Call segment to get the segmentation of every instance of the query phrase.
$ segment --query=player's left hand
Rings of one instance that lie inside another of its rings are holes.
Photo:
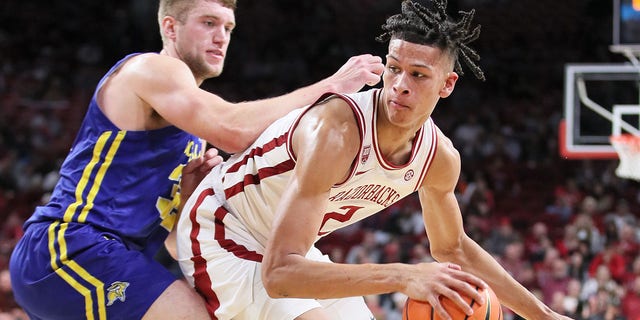
[[[384,65],[382,62],[382,58],[368,54],[363,54],[361,55],[351,57],[337,72],[325,80],[333,84],[335,92],[346,93],[357,92],[366,85],[373,86],[380,82],[381,76],[384,70]]]
[[[220,164],[224,160],[219,154],[218,150],[214,148],[210,148],[200,157],[192,160],[182,169],[181,188],[181,195],[185,200],[196,188],[205,176],[210,172],[212,168]]]

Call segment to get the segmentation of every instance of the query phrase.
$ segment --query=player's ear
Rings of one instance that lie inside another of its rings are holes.
[[[449,96],[453,91],[456,83],[459,77],[457,73],[452,71],[447,73],[443,86],[440,91],[439,94],[441,98],[445,98]]]
[[[161,25],[162,29],[161,31],[166,38],[169,39],[175,40],[176,34],[175,25],[176,27],[176,20],[174,17],[170,16],[166,16],[162,19],[162,23]]]

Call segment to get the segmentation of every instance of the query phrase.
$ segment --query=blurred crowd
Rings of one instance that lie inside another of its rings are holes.
[[[452,97],[442,101],[433,116],[436,124],[451,138],[462,155],[462,174],[456,191],[468,234],[490,252],[514,277],[552,307],[576,319],[640,319],[640,183],[615,176],[616,160],[565,160],[558,155],[557,126],[562,117],[564,64],[578,62],[619,62],[625,59],[607,51],[611,40],[611,1],[587,0],[547,0],[520,2],[504,0],[449,0],[451,12],[476,8],[476,22],[482,25],[481,38],[475,43],[488,81],[480,82],[467,75],[461,78]],[[52,2],[7,0],[0,3],[0,319],[27,319],[12,297],[7,258],[22,233],[22,224],[36,206],[46,201],[58,178],[57,171],[69,148],[99,77],[116,61],[131,51],[160,51],[154,1],[112,1]],[[363,53],[381,54],[386,48],[374,41],[387,14],[397,11],[398,1],[352,0],[299,1],[291,0],[239,0],[237,23],[223,75],[204,83],[204,88],[232,101],[246,100],[281,94],[329,75],[352,55]],[[319,244],[337,262],[431,262],[418,199],[414,195],[363,222],[325,237]],[[404,297],[398,294],[365,297],[379,319],[398,320]],[[505,308],[507,318],[518,319]]]

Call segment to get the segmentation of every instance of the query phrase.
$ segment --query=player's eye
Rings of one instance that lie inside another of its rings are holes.
[[[392,73],[396,74],[400,72],[400,69],[398,67],[394,66],[391,66],[391,65],[386,68]]]

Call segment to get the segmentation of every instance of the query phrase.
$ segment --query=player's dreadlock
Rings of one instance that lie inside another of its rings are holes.
[[[405,0],[402,4],[401,13],[390,17],[382,27],[385,32],[375,39],[384,43],[392,39],[399,39],[419,44],[435,46],[451,55],[455,62],[455,71],[462,75],[464,74],[459,61],[460,57],[473,72],[478,79],[485,81],[484,73],[476,63],[480,58],[476,51],[467,45],[477,39],[480,33],[480,24],[470,30],[471,21],[475,13],[473,9],[468,12],[460,11],[459,13],[462,17],[459,22],[452,21],[446,14],[447,0],[431,0],[435,5],[435,9],[429,9],[410,0]]]

